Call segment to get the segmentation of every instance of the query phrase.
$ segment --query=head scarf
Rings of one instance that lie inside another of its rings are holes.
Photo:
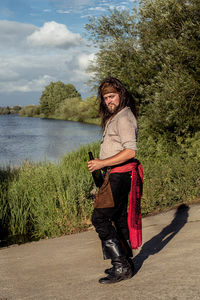
[[[113,93],[118,93],[118,92],[115,88],[114,86],[109,83],[104,83],[104,84],[101,89],[102,96],[106,95],[104,94]]]

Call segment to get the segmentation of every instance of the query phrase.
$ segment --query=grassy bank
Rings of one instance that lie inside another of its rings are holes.
[[[0,172],[0,224],[2,236],[27,236],[38,239],[39,238],[58,236],[64,234],[68,234],[82,230],[88,227],[92,208],[90,197],[90,192],[92,184],[92,179],[87,169],[88,151],[91,150],[97,155],[96,151],[97,147],[95,143],[81,148],[77,151],[67,155],[61,160],[59,164],[47,163],[31,164],[27,163],[16,169],[2,169]]]
[[[5,240],[10,237],[28,237],[31,239],[37,239],[58,236],[65,234],[69,234],[87,229],[90,224],[90,218],[93,207],[91,199],[91,190],[93,186],[92,178],[87,168],[88,154],[88,150],[93,151],[94,155],[98,157],[99,146],[98,142],[93,144],[82,147],[77,151],[68,154],[57,164],[47,162],[34,164],[26,163],[18,168],[0,170],[0,205],[1,209],[0,214],[1,239]],[[200,164],[199,145],[197,143],[178,154],[175,152],[171,155],[160,150],[161,145],[157,144],[155,150],[151,141],[152,150],[148,144],[148,149],[139,151],[142,153],[138,156],[143,165],[144,171],[144,188],[142,200],[142,211],[143,215],[168,208],[180,203],[186,203],[194,201],[200,197]],[[145,155],[146,150],[149,154]]]
[[[24,112],[25,110],[22,110],[22,112],[18,114],[19,116],[24,117],[43,118],[48,119],[61,120],[77,122],[80,122],[88,124],[96,125],[100,125],[101,122],[99,117],[91,118],[88,117],[84,118],[79,118],[79,116],[78,115],[74,116],[67,116],[63,114],[57,114],[46,116],[43,114],[28,114],[26,110],[26,113]]]

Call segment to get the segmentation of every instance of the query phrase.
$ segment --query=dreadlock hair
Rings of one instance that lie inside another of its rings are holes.
[[[127,106],[128,108],[129,106],[131,110],[135,117],[137,117],[136,110],[136,106],[135,101],[133,97],[130,93],[124,86],[121,81],[116,78],[112,77],[106,77],[101,83],[98,89],[98,98],[100,102],[99,108],[99,112],[101,117],[101,124],[102,128],[105,128],[105,126],[108,120],[113,114],[108,109],[105,103],[104,96],[103,98],[102,92],[102,88],[106,82],[106,84],[108,84],[113,87],[118,92],[120,101],[119,105],[114,114],[114,115]]]

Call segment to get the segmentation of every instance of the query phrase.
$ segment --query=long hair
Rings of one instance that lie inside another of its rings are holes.
[[[101,124],[102,128],[105,128],[105,126],[108,120],[113,114],[108,109],[105,103],[101,90],[104,84],[107,83],[115,88],[119,94],[120,101],[119,105],[114,114],[116,114],[121,110],[127,106],[130,107],[131,110],[135,117],[137,117],[136,110],[136,106],[135,101],[133,97],[130,93],[124,86],[121,81],[116,78],[112,77],[106,77],[101,83],[98,89],[98,98],[100,102],[99,107],[99,111],[101,118]]]

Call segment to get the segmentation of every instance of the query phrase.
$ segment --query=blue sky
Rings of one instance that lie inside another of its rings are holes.
[[[89,62],[95,58],[95,53],[96,49],[91,44],[88,48],[84,33],[85,33],[84,26],[88,21],[88,16],[97,16],[107,14],[109,9],[117,8],[120,10],[133,7],[135,0],[127,0],[123,1],[111,0],[104,0],[100,1],[96,0],[1,0],[0,3],[0,76],[0,106],[5,106],[39,104],[39,100],[44,87],[52,81],[54,82],[60,80],[66,83],[73,83],[81,94],[83,99],[91,95],[90,87],[87,83],[91,74],[86,73]]]

